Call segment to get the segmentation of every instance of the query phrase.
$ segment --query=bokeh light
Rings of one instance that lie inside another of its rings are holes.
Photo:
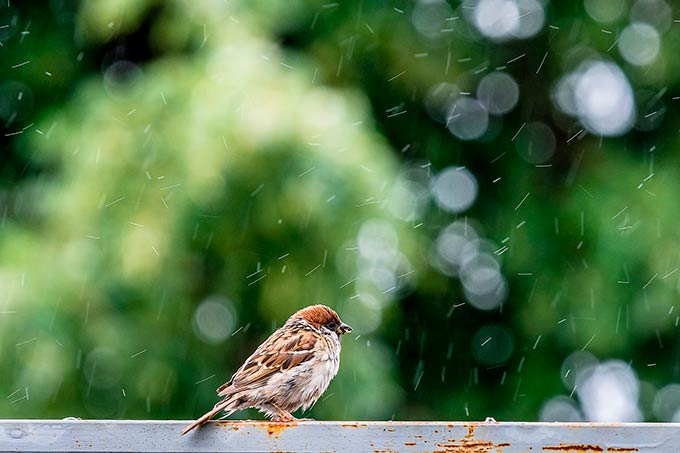
[[[478,188],[477,182],[473,175],[466,168],[459,168],[451,167],[442,171],[435,179],[432,185],[432,193],[439,206],[446,211],[456,213],[464,211],[470,207],[474,202],[477,196]]]
[[[467,220],[463,221],[459,220],[442,229],[435,243],[436,253],[437,258],[436,262],[441,271],[450,276],[458,275],[460,269],[464,261],[468,259],[467,254],[470,246],[478,237],[473,227]]]
[[[630,366],[624,362],[617,360],[609,360],[588,369],[578,376],[576,390],[585,418],[590,421],[601,422],[636,422],[641,420],[642,415],[638,406],[639,388],[639,382],[636,374]]]
[[[486,132],[489,122],[488,113],[482,104],[478,100],[468,97],[460,97],[453,103],[448,112],[446,124],[449,130],[453,135],[462,140],[473,140],[479,138]]]
[[[615,21],[621,17],[625,11],[626,4],[626,0],[584,0],[584,6],[586,11],[592,19],[602,23],[610,23]]]
[[[667,422],[680,422],[680,384],[674,383],[661,388],[656,394],[653,401],[653,410],[654,414],[659,420]]]
[[[411,18],[413,25],[416,29],[420,33],[426,37],[432,39],[440,38],[446,36],[444,30],[450,26],[449,21],[456,16],[447,2],[442,0],[418,0],[414,6]]]
[[[589,61],[576,71],[563,77],[557,84],[553,93],[553,98],[558,106],[566,113],[577,116],[585,127],[594,134],[606,136],[616,136],[626,133],[634,124],[636,112],[632,89],[628,80],[619,67],[612,63],[603,61]]]
[[[502,72],[494,72],[484,76],[480,82],[477,89],[477,97],[490,114],[501,115],[506,113],[513,109],[517,103],[519,98],[519,89],[517,84],[513,78],[509,74]]]
[[[645,23],[636,22],[627,26],[621,33],[618,43],[618,49],[625,60],[634,65],[641,66],[647,65],[654,61],[660,50],[660,36],[656,29]]]
[[[543,4],[536,0],[468,0],[463,3],[464,12],[468,15],[468,20],[473,23],[479,32],[486,37],[495,41],[502,41],[510,39],[523,39],[532,37],[542,29],[545,21],[545,14]]]
[[[631,22],[643,22],[652,26],[662,33],[668,31],[672,24],[672,10],[669,4],[663,0],[638,0],[633,3],[629,14]]]
[[[583,416],[578,405],[573,399],[563,395],[558,395],[545,402],[540,411],[539,416],[539,420],[543,422],[580,422],[584,421]]]
[[[546,124],[539,122],[533,122],[526,125],[515,140],[515,146],[520,156],[529,163],[536,164],[541,164],[546,162],[554,155],[556,148],[556,139],[554,134],[550,128]]]
[[[472,352],[476,360],[481,364],[487,366],[493,366],[504,362],[510,358],[514,350],[514,340],[511,332],[504,326],[496,324],[486,324],[479,329],[474,335],[472,339]]]
[[[236,321],[231,303],[228,298],[214,296],[207,299],[198,305],[194,313],[193,324],[196,333],[204,342],[215,344],[220,343],[227,339],[234,329]]]

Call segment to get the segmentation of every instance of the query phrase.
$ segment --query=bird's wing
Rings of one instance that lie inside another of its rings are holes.
[[[319,340],[319,334],[306,328],[294,329],[288,329],[284,327],[276,331],[263,343],[257,349],[236,372],[228,382],[218,388],[217,392],[219,396],[226,396],[242,390],[253,388],[265,382],[274,374],[291,369],[312,358]]]

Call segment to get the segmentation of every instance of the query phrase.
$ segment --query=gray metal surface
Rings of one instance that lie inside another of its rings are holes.
[[[179,434],[191,421],[63,420],[0,420],[0,452],[30,451],[37,452],[268,452],[278,451],[299,452],[468,452],[487,453],[552,452],[680,452],[680,424],[598,424],[462,422],[330,422],[302,421],[294,423],[272,423],[257,421],[223,421],[211,422],[200,429],[183,436]]]

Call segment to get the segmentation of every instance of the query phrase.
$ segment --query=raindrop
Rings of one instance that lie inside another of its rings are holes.
[[[660,126],[665,116],[667,109],[664,103],[658,95],[658,91],[654,91],[645,89],[640,89],[635,92],[637,102],[640,107],[641,113],[637,119],[636,128],[642,131],[650,131],[655,129]]]
[[[23,83],[15,81],[8,81],[0,85],[0,118],[4,120],[11,121],[21,120],[27,117],[33,109],[33,94],[31,89]]]
[[[2,26],[0,29],[0,42],[6,41],[15,35],[19,27],[20,21],[19,12],[15,7],[10,5],[9,2],[4,2],[4,4],[0,6],[0,25]]]

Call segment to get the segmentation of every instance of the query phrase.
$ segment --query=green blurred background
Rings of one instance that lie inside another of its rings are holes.
[[[680,126],[680,13],[662,0],[592,0],[561,2],[543,0],[375,1],[53,0],[0,5],[0,109],[2,153],[0,195],[0,417],[192,419],[213,406],[215,391],[269,333],[302,306],[321,302],[335,308],[356,330],[344,339],[340,373],[308,416],[320,419],[529,420],[680,420],[680,340],[679,333],[680,255]],[[234,417],[260,417],[252,411]]]

